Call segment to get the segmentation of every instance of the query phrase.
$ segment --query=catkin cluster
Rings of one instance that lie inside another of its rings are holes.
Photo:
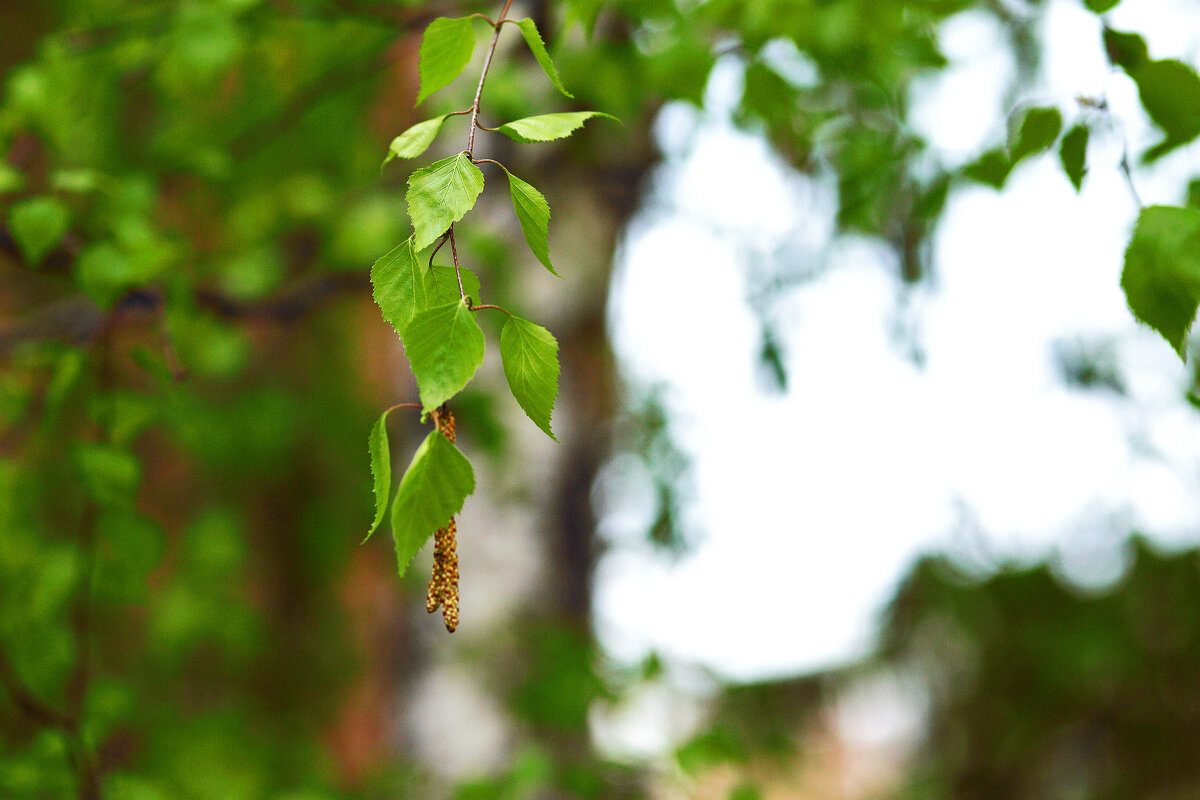
[[[459,580],[458,559],[456,549],[456,523],[452,516],[447,525],[436,531],[433,568],[427,595],[426,607],[429,614],[442,607],[445,628],[450,632],[454,632],[459,622]],[[451,443],[455,442],[456,435],[454,416],[447,410],[443,410],[437,417],[438,429]]]

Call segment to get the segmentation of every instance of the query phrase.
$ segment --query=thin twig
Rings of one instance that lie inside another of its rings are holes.
[[[472,159],[473,163],[477,165],[483,163],[489,163],[497,166],[507,171],[503,164],[495,160],[487,158],[482,158],[480,159]]]
[[[454,266],[460,292],[460,298],[466,298],[465,289],[463,283],[459,258],[457,252],[454,234],[453,224],[450,225],[449,232],[449,239],[451,244]]]
[[[478,116],[482,91],[504,22],[513,0],[506,0],[498,19],[490,45],[486,55],[472,106],[472,115],[466,152],[473,157],[473,150],[475,134],[478,126]]]

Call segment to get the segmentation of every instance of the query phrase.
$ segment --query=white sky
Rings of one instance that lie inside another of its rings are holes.
[[[1021,164],[1002,193],[971,186],[953,194],[935,241],[935,280],[901,300],[892,256],[865,238],[826,247],[833,198],[827,188],[788,171],[758,138],[732,128],[724,110],[740,79],[733,61],[722,62],[710,87],[707,112],[672,106],[659,126],[666,159],[656,199],[633,224],[616,267],[611,320],[614,342],[631,381],[665,385],[675,439],[693,459],[695,498],[684,514],[701,539],[681,560],[656,555],[642,542],[645,482],[627,459],[612,465],[599,495],[612,548],[599,565],[596,604],[600,637],[614,658],[633,662],[653,649],[680,663],[707,666],[735,680],[789,674],[838,665],[868,651],[882,605],[918,554],[942,548],[989,563],[996,557],[1035,559],[1057,554],[1065,573],[1088,585],[1119,577],[1122,538],[1134,526],[1172,544],[1200,540],[1200,416],[1181,400],[1188,373],[1161,338],[1133,322],[1118,288],[1122,253],[1137,209],[1117,167],[1122,134],[1137,153],[1158,137],[1141,114],[1132,82],[1107,68],[1100,46],[1100,23],[1078,0],[1052,0],[1046,18],[1044,84],[1024,100],[1062,107],[1071,123],[1076,95],[1106,95],[1124,130],[1093,143],[1083,194],[1075,195],[1052,154]],[[941,44],[955,66],[914,94],[914,124],[949,165],[961,163],[1004,139],[1001,89],[1012,66],[991,18],[969,11],[946,23]],[[829,269],[783,296],[770,312],[780,326],[790,384],[786,395],[764,394],[756,376],[761,327],[747,303],[747,253],[764,256],[783,245],[794,259],[825,259]],[[1181,0],[1126,0],[1109,16],[1112,26],[1145,34],[1153,57],[1200,63],[1199,5]],[[1130,396],[1068,389],[1058,375],[1054,341],[1112,341]],[[1180,203],[1187,176],[1200,173],[1200,149],[1192,147],[1135,176],[1145,203]],[[914,366],[892,334],[904,320],[911,323],[926,355],[924,367]]]

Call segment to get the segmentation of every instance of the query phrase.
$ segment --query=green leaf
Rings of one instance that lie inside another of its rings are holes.
[[[455,302],[433,307],[417,313],[405,331],[403,338],[425,413],[435,409],[462,389],[469,381],[482,362],[485,344],[483,333],[464,299]]]
[[[1200,303],[1200,211],[1179,207],[1153,206],[1141,210],[1126,253],[1121,282],[1130,308],[1138,319],[1158,331],[1181,357],[1185,358],[1186,337]]]
[[[1085,6],[1091,11],[1097,14],[1101,14],[1110,10],[1119,4],[1120,0],[1084,0]]]
[[[369,434],[368,445],[371,469],[374,481],[375,515],[371,526],[363,542],[367,541],[379,526],[384,518],[390,496],[391,482],[391,462],[386,423],[390,408],[382,413]]]
[[[426,307],[458,302],[461,298],[457,275],[453,266],[441,265],[433,265],[424,275],[425,292],[428,299]],[[460,267],[462,276],[463,291],[477,303],[481,301],[480,295],[481,287],[478,277],[466,267]]]
[[[997,189],[1002,188],[1013,166],[1006,153],[999,149],[994,149],[984,153],[974,162],[964,167],[963,172],[964,176]]]
[[[504,372],[513,395],[526,414],[551,438],[557,440],[551,429],[550,420],[558,389],[557,382],[560,369],[557,356],[558,346],[554,337],[545,329],[527,320],[512,315],[501,331],[500,344]]]
[[[509,182],[511,199],[526,242],[537,259],[555,276],[562,277],[552,266],[548,248],[548,225],[551,211],[543,195],[533,186],[511,174],[505,169]]]
[[[1025,114],[1015,135],[1010,141],[1010,158],[1013,165],[1026,157],[1038,153],[1050,147],[1055,142],[1062,127],[1062,116],[1056,108],[1031,108]]]
[[[465,151],[417,170],[409,178],[406,199],[415,231],[414,250],[418,252],[434,242],[452,223],[461,219],[474,205],[484,186],[484,176]]]
[[[437,430],[429,433],[416,452],[401,481],[392,510],[392,525],[398,563],[399,576],[403,577],[409,564],[428,538],[438,529],[447,525],[450,519],[461,510],[465,498],[474,491],[475,483],[472,467],[464,455]]]
[[[15,204],[11,210],[10,221],[12,235],[27,262],[32,266],[36,266],[58,243],[67,230],[69,219],[69,212],[65,205],[51,197],[36,197]]]
[[[1176,60],[1162,60],[1143,63],[1130,74],[1138,88],[1141,102],[1150,118],[1165,134],[1163,141],[1151,148],[1144,156],[1145,162],[1153,161],[1170,151],[1200,136],[1200,76],[1188,65]]]
[[[425,152],[437,135],[444,121],[451,114],[445,114],[440,116],[415,124],[393,139],[389,147],[389,152],[384,162],[384,166],[394,158],[398,157],[407,159],[414,158]]]
[[[1075,188],[1077,192],[1081,189],[1082,182],[1086,169],[1086,153],[1089,136],[1089,129],[1084,125],[1075,125],[1063,138],[1060,144],[1059,155],[1064,172]]]
[[[563,86],[557,70],[550,57],[543,40],[534,21],[530,17],[516,22],[531,52],[553,84],[562,94],[569,98],[575,97]]]
[[[416,104],[420,104],[426,97],[447,85],[459,75],[469,62],[473,53],[475,38],[471,17],[452,18],[440,17],[433,20],[425,29],[419,51],[420,88]]]
[[[1148,48],[1143,38],[1137,34],[1118,31],[1105,26],[1103,33],[1103,41],[1109,61],[1114,65],[1119,66],[1131,73],[1138,67],[1148,60]]]
[[[371,276],[374,298],[384,317],[398,333],[402,334],[414,315],[428,305],[422,269],[413,246],[413,239],[411,235],[406,241],[377,260],[372,267]]]
[[[613,116],[602,112],[587,111],[575,112],[553,113],[524,118],[501,125],[497,130],[516,142],[523,143],[545,142],[568,137],[583,125],[588,118],[601,117],[616,120]]]

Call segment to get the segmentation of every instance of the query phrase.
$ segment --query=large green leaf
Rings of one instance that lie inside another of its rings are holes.
[[[457,274],[453,266],[445,265],[434,265],[423,274],[428,307],[458,302],[461,298]],[[464,292],[476,303],[481,302],[480,294],[481,286],[478,277],[466,267],[460,267]]]
[[[69,220],[69,213],[65,205],[51,197],[37,197],[15,204],[10,213],[10,227],[13,238],[20,249],[23,256],[30,266],[36,266],[58,243],[66,232]]]
[[[545,142],[568,137],[589,119],[594,117],[617,118],[602,112],[587,111],[583,112],[568,112],[547,114],[523,118],[501,125],[497,130],[515,141],[522,143]]]
[[[512,202],[525,239],[532,252],[538,259],[552,274],[561,277],[552,265],[548,248],[548,226],[550,215],[550,209],[543,195],[533,186],[511,174],[506,169]]]
[[[1165,134],[1163,141],[1151,148],[1144,156],[1146,161],[1152,161],[1172,150],[1190,142],[1200,135],[1200,76],[1188,65],[1175,59],[1144,62],[1130,73],[1137,86],[1142,104],[1150,118]]]
[[[417,157],[426,151],[437,135],[444,121],[450,114],[443,115],[415,124],[393,139],[389,147],[389,152],[385,160],[384,165],[397,157],[408,159]]]
[[[368,445],[371,469],[374,481],[375,515],[369,531],[363,541],[367,541],[378,527],[384,518],[390,496],[391,484],[391,464],[389,444],[387,433],[386,422],[390,409],[383,412],[373,426],[369,435]]]
[[[475,35],[470,17],[452,18],[440,17],[433,20],[425,29],[419,51],[420,88],[417,100],[418,105],[428,96],[452,82],[462,71],[470,61],[474,47]]]
[[[403,339],[413,373],[417,381],[421,401],[425,412],[435,409],[462,389],[469,381],[483,360],[485,344],[483,333],[464,299],[427,309],[416,314],[404,333]]]
[[[1010,142],[1010,158],[1013,165],[1026,157],[1041,152],[1055,143],[1062,126],[1061,113],[1055,108],[1031,108],[1024,115],[1020,124]]]
[[[500,343],[503,368],[512,393],[526,414],[548,435],[558,441],[551,429],[550,420],[558,389],[557,382],[560,369],[557,356],[558,348],[555,338],[545,329],[527,320],[514,316],[509,318],[501,332]]]
[[[371,270],[374,298],[384,317],[394,328],[401,335],[414,315],[428,305],[422,268],[413,245],[413,239],[411,235],[406,241],[377,260]]]
[[[417,170],[409,177],[406,198],[415,233],[414,249],[418,252],[434,242],[450,225],[463,217],[474,205],[484,186],[484,176],[467,153],[463,152]]]
[[[1185,358],[1186,337],[1200,305],[1200,211],[1181,207],[1152,206],[1141,210],[1126,254],[1121,283],[1131,310],[1138,319],[1158,331],[1181,357]]]
[[[1083,178],[1086,171],[1086,154],[1089,137],[1089,129],[1083,124],[1074,126],[1062,139],[1059,151],[1061,163],[1065,174],[1078,192],[1081,188]]]
[[[429,433],[416,452],[400,483],[392,510],[391,518],[400,577],[404,575],[409,564],[428,538],[461,510],[465,498],[474,491],[475,483],[472,467],[466,457],[437,430]]]
[[[561,81],[557,70],[551,59],[541,36],[534,21],[530,17],[516,22],[531,52],[553,84],[562,94],[569,98],[575,97],[565,87]]]

